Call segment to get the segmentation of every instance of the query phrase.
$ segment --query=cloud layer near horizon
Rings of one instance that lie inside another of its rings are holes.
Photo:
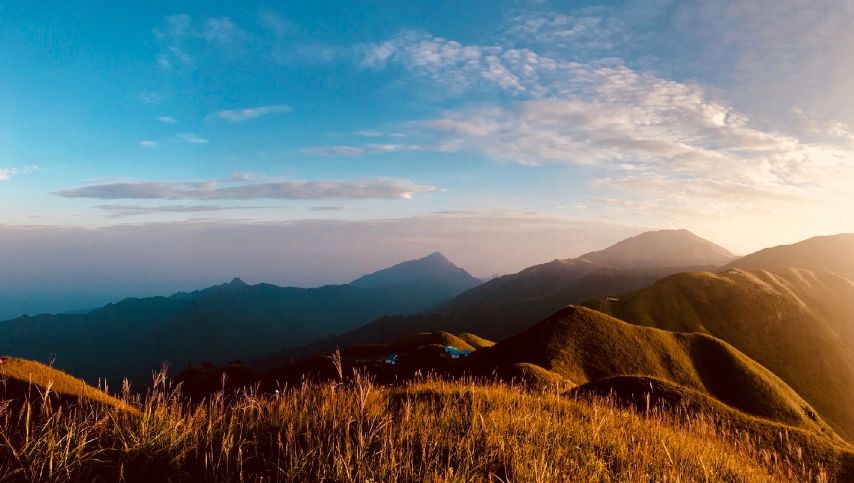
[[[69,198],[84,198],[108,200],[119,199],[215,200],[242,200],[263,199],[296,200],[359,199],[410,199],[414,194],[435,191],[436,187],[420,185],[408,180],[378,178],[365,180],[345,181],[308,181],[294,180],[248,183],[223,186],[214,180],[194,182],[160,181],[105,183],[67,189],[56,192],[58,196]]]

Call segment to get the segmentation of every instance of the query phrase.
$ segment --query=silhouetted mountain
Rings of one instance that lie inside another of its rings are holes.
[[[455,265],[439,252],[435,252],[423,258],[404,262],[393,266],[361,277],[350,283],[354,286],[364,288],[379,288],[404,283],[410,284],[415,282],[426,281],[453,288],[461,292],[480,283],[478,279],[472,276],[463,269]]]
[[[569,304],[582,302],[595,297],[619,294],[647,286],[664,277],[681,272],[717,268],[734,258],[728,251],[685,230],[664,230],[645,233],[623,241],[604,250],[586,254],[574,259],[554,261],[528,268],[516,274],[499,277],[462,293],[438,311],[438,315],[418,315],[410,317],[386,317],[336,338],[319,342],[305,348],[289,348],[279,354],[263,359],[267,366],[283,363],[293,358],[333,349],[336,345],[343,346],[373,342],[390,342],[408,333],[447,330],[453,332],[472,332],[494,340],[499,340],[520,332]]]
[[[762,269],[772,271],[793,267],[816,271],[824,270],[832,272],[854,281],[854,233],[815,237],[790,245],[783,245],[764,249],[734,261],[725,268],[740,268],[746,270],[753,270]]]
[[[854,350],[854,283],[833,273],[789,268],[772,273],[762,270],[751,272],[734,269],[719,273],[693,273],[679,274],[662,280],[649,287],[620,296],[619,301],[598,299],[588,305],[631,323],[675,331],[704,333],[720,338],[772,371],[808,401],[837,432],[850,440],[854,439]]]
[[[407,314],[427,310],[470,285],[463,284],[465,273],[441,256],[433,255],[413,263],[416,270],[394,269],[390,272],[382,271],[367,277],[369,287],[353,285],[333,285],[310,289],[280,287],[269,284],[248,285],[237,278],[228,283],[189,293],[178,293],[170,297],[132,298],[82,314],[39,315],[0,322],[0,353],[7,352],[31,359],[49,361],[55,356],[56,366],[93,382],[103,376],[116,385],[126,375],[137,384],[150,382],[150,374],[166,360],[177,370],[189,364],[202,362],[223,363],[231,359],[260,357],[282,347],[302,345],[338,333],[343,333],[386,314]],[[477,282],[468,275],[469,283]]]

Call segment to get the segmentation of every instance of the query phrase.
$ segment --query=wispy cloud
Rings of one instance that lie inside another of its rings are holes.
[[[109,204],[96,206],[96,208],[110,212],[110,218],[118,218],[163,213],[194,213],[253,209],[260,208],[256,206],[238,206],[234,207],[230,206],[202,205],[167,205],[153,206],[131,205],[120,205]]]
[[[195,37],[192,22],[192,18],[186,14],[177,14],[166,17],[161,25],[154,29],[154,33],[155,37],[161,45],[161,50],[156,58],[157,62],[162,68],[167,69],[192,64],[193,59],[186,50],[186,44],[189,38]]]
[[[363,65],[370,68],[401,67],[413,77],[430,82],[442,93],[492,93],[501,101],[448,110],[438,117],[415,124],[440,137],[433,149],[478,151],[496,160],[532,165],[563,163],[583,166],[594,180],[590,187],[605,197],[663,207],[678,205],[695,213],[724,216],[733,209],[756,209],[773,204],[791,206],[795,201],[841,199],[846,195],[844,185],[854,178],[854,148],[846,124],[836,123],[821,129],[840,141],[817,142],[774,130],[751,119],[714,90],[699,84],[674,81],[649,71],[639,70],[614,57],[581,62],[554,49],[547,55],[538,51],[537,44],[575,38],[598,39],[600,51],[611,48],[608,42],[619,42],[620,25],[594,19],[553,16],[540,22],[530,18],[510,36],[533,36],[529,47],[518,48],[516,42],[471,45],[423,33],[406,31],[385,42],[363,47]],[[367,152],[386,152],[369,145],[306,149],[311,154],[357,155]]]
[[[158,146],[158,142],[157,141],[149,140],[143,140],[138,144],[143,147],[148,148],[152,148]]]
[[[248,39],[248,35],[242,30],[228,17],[211,17],[200,20],[193,19],[190,15],[182,13],[168,16],[153,30],[154,36],[160,46],[160,50],[156,57],[157,64],[164,69],[175,69],[193,66],[199,56],[209,55],[214,51],[220,55],[224,53],[233,54]]]
[[[209,143],[209,140],[203,137],[202,137],[195,133],[182,133],[177,135],[177,138],[185,142],[192,144],[205,144]]]
[[[368,144],[357,146],[331,146],[306,148],[301,151],[309,155],[331,156],[357,156],[365,154],[376,154],[402,152],[408,152],[429,150],[425,146],[408,144]]]
[[[7,181],[14,176],[28,174],[38,171],[40,168],[34,165],[28,165],[21,168],[0,168],[0,181]]]
[[[224,186],[212,180],[188,182],[168,181],[128,182],[98,184],[62,190],[54,194],[67,198],[114,199],[159,199],[182,200],[238,200],[261,199],[303,200],[344,199],[410,199],[414,194],[438,191],[436,187],[417,184],[409,180],[403,179],[374,178],[365,180],[343,181],[314,180],[310,181],[297,180],[251,183]]]
[[[156,118],[156,120],[162,123],[169,124],[173,124],[177,123],[177,121],[174,117],[170,116],[160,116]]]
[[[223,110],[213,114],[210,117],[216,118],[230,122],[235,123],[243,122],[256,119],[262,116],[278,113],[290,112],[293,109],[289,106],[280,104],[270,105],[231,110]]]

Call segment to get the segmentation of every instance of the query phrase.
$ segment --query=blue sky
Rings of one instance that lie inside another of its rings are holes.
[[[342,250],[371,263],[351,264],[320,278],[301,272],[266,281],[307,284],[336,281],[405,257],[440,248],[479,275],[517,270],[538,261],[571,256],[606,240],[648,228],[686,227],[740,253],[820,234],[854,231],[851,188],[854,183],[854,31],[852,2],[792,0],[632,0],[612,2],[20,2],[0,2],[0,231],[44,239],[83,229],[106,235],[124,227],[166,235],[199,224],[230,230],[239,238],[248,225],[281,225],[294,233],[323,221],[336,236],[364,241]],[[199,250],[210,249],[223,269],[209,277],[234,275],[240,266],[200,241]],[[296,244],[296,235],[287,247],[318,263],[331,255]],[[544,226],[551,239],[535,238]],[[98,253],[82,254],[80,260],[97,259]],[[187,278],[183,286],[207,280]]]
[[[376,145],[378,150],[437,141],[409,123],[429,117],[446,108],[502,97],[502,92],[449,95],[422,82],[412,86],[400,68],[367,68],[359,58],[363,51],[404,31],[434,32],[467,41],[493,34],[502,21],[500,9],[455,4],[402,8],[380,3],[358,8],[345,4],[293,8],[231,3],[217,7],[205,2],[176,8],[172,3],[127,8],[110,3],[95,5],[5,5],[2,10],[2,71],[3,99],[2,148],[4,168],[16,170],[14,183],[3,184],[4,218],[12,223],[91,224],[115,223],[116,213],[92,207],[130,204],[60,198],[54,193],[71,187],[110,180],[145,181],[221,180],[236,175],[307,181],[318,180],[338,181],[383,178],[410,181],[430,192],[407,201],[328,199],[206,204],[215,207],[261,206],[270,208],[241,210],[240,217],[278,219],[345,211],[354,217],[396,216],[442,210],[500,208],[551,210],[555,177],[562,178],[570,189],[579,184],[567,168],[530,170],[511,163],[496,163],[479,153],[439,152],[428,148],[398,153],[368,153],[360,156],[310,154],[313,148]],[[177,219],[173,213],[142,215],[150,219]]]

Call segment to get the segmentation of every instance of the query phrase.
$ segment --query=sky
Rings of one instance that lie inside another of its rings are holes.
[[[19,268],[0,273],[0,290],[10,294],[0,304],[32,299],[5,312],[45,308],[45,293],[56,299],[51,311],[121,295],[168,292],[239,275],[249,280],[306,286],[345,282],[367,271],[439,250],[478,276],[512,272],[538,262],[574,256],[650,228],[687,228],[738,253],[825,234],[854,231],[854,28],[854,0],[648,0],[609,2],[488,1],[366,2],[28,2],[0,1],[0,264]]]

